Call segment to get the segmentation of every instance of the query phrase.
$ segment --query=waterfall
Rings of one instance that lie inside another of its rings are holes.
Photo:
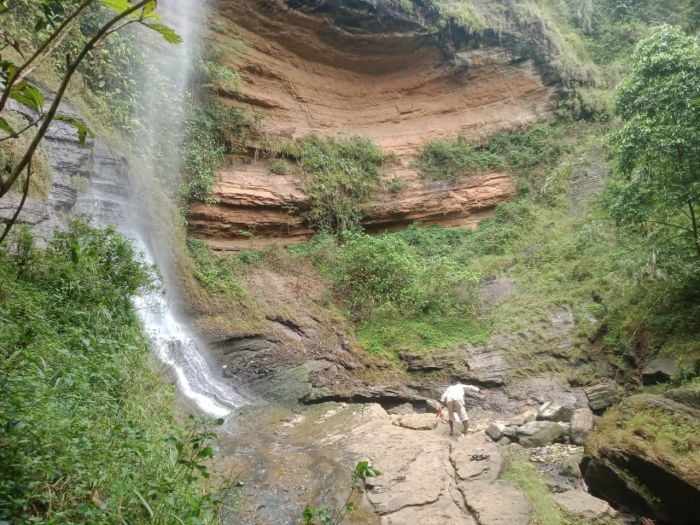
[[[170,0],[160,2],[159,12],[164,15],[165,23],[174,28],[184,41],[179,45],[165,45],[153,31],[138,34],[153,56],[144,70],[141,83],[139,107],[146,108],[141,115],[141,128],[134,140],[139,146],[145,161],[139,165],[127,165],[97,139],[94,144],[89,189],[79,197],[74,209],[78,212],[89,212],[98,226],[114,225],[119,231],[132,238],[137,249],[141,251],[148,262],[157,264],[163,277],[166,294],[154,294],[138,297],[135,304],[158,359],[170,369],[184,398],[204,413],[223,418],[246,400],[227,384],[206,358],[204,346],[176,313],[177,280],[173,275],[173,257],[161,224],[155,224],[157,202],[149,201],[148,193],[166,193],[177,186],[177,161],[187,109],[191,97],[188,91],[198,50],[201,29],[205,26],[205,3],[198,0]]]

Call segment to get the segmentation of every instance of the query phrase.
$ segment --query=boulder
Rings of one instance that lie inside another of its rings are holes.
[[[528,525],[530,521],[530,515],[532,508],[531,502],[517,486],[507,481],[499,480],[494,482],[480,481],[460,485],[460,490],[463,494],[468,508],[475,516],[480,525]]]
[[[669,381],[678,370],[678,365],[675,359],[662,357],[658,357],[651,360],[644,368],[642,372],[642,379],[644,384],[654,384]]]
[[[647,516],[661,523],[695,524],[700,513],[700,479],[698,475],[697,447],[686,436],[700,436],[700,411],[662,396],[639,394],[625,399],[616,410],[607,412],[601,423],[601,431],[596,440],[595,447],[590,447],[581,465],[584,479],[592,495],[604,498],[617,506],[623,507],[639,515]],[[639,428],[639,415],[644,415],[651,423],[645,428]],[[671,448],[665,443],[669,439],[683,445]]]
[[[511,440],[507,437],[503,436],[500,440],[498,440],[497,444],[500,446],[506,446],[511,444]]]
[[[485,433],[494,441],[499,441],[503,436],[503,430],[505,427],[505,425],[500,423],[492,423],[486,428]]]
[[[405,415],[414,413],[415,411],[411,403],[403,403],[388,409],[387,410],[388,413],[394,415]]]
[[[517,432],[518,426],[512,425],[508,425],[502,429],[502,435],[509,438],[513,440],[517,438]]]
[[[539,447],[548,445],[554,442],[560,441],[564,437],[566,430],[559,424],[555,422],[545,421],[534,421],[525,424],[517,429],[517,435],[519,443],[525,447]]]
[[[510,425],[519,426],[529,422],[537,420],[538,409],[530,408],[526,410],[521,414],[511,419],[509,422]]]
[[[613,382],[605,382],[583,388],[588,399],[591,410],[596,411],[602,410],[612,405],[614,401],[615,388]]]
[[[700,410],[700,387],[683,387],[681,388],[676,388],[669,390],[664,393],[664,396],[678,403]]]
[[[516,281],[510,278],[502,277],[500,278],[494,278],[481,284],[479,287],[479,295],[483,302],[493,304],[498,303],[511,296],[514,292],[516,288]]]
[[[559,469],[559,473],[563,476],[573,478],[580,478],[581,476],[580,463],[582,459],[582,454],[576,454],[565,456],[562,460],[561,465]]]
[[[553,495],[554,499],[560,507],[568,513],[588,519],[597,520],[609,515],[615,514],[613,510],[607,502],[601,499],[595,497],[581,490],[570,490],[565,492]]]
[[[412,414],[407,414],[400,417],[397,423],[400,427],[416,430],[432,430],[438,427],[438,421],[435,415],[427,413],[414,413]]]
[[[570,421],[573,412],[571,408],[563,406],[557,403],[549,401],[543,404],[538,411],[536,417],[538,420],[559,421],[565,422]]]
[[[593,427],[593,412],[588,408],[581,408],[574,411],[571,420],[571,427],[570,434],[572,442],[577,445],[583,445],[586,443],[589,433]]]

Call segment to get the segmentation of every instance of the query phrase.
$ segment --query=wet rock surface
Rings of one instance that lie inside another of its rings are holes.
[[[76,187],[76,178],[90,180],[92,184],[99,184],[107,178],[103,172],[109,169],[111,173],[120,175],[109,179],[126,179],[128,172],[128,165],[125,158],[109,148],[106,144],[98,139],[87,137],[84,144],[80,143],[76,129],[68,123],[60,121],[52,121],[41,143],[40,150],[46,157],[51,173],[49,193],[46,200],[28,198],[16,222],[31,225],[34,234],[42,243],[52,235],[54,229],[65,226],[67,217],[75,213],[96,211],[83,209],[79,201],[80,193]],[[6,222],[13,216],[19,204],[21,195],[11,193],[0,199],[0,222]],[[78,119],[82,119],[80,113],[65,98],[59,106],[58,113]],[[36,120],[36,115],[26,107],[10,100],[9,108],[32,120]],[[44,94],[46,106],[53,101],[55,95],[39,85]],[[126,183],[113,195],[127,197]],[[111,205],[107,201],[104,206]]]
[[[514,382],[519,371],[535,360],[545,356],[555,361],[561,361],[562,366],[569,366],[572,352],[582,343],[575,337],[573,314],[570,307],[564,306],[551,311],[548,319],[534,323],[529,327],[517,333],[495,333],[485,344],[469,344],[457,349],[427,353],[404,352],[400,357],[408,372],[441,372],[455,380],[490,387],[500,387]],[[578,402],[578,398],[565,400],[562,404],[567,407]],[[541,395],[547,390],[539,390]]]

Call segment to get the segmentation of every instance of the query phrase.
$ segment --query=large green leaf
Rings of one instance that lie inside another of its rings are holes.
[[[11,136],[15,135],[15,131],[4,118],[0,117],[0,130],[4,131],[6,133]]]
[[[155,12],[158,4],[157,0],[153,0],[147,4],[142,10],[140,17],[141,20],[151,19],[156,20],[163,18]]]
[[[55,116],[54,120],[65,122],[69,124],[75,128],[78,134],[79,143],[84,146],[86,139],[87,136],[94,137],[95,135],[93,131],[86,126],[84,122],[69,116],[60,114]]]
[[[32,109],[38,113],[43,112],[44,97],[41,91],[33,85],[29,84],[26,80],[23,80],[12,86],[10,93],[10,98]]]
[[[127,0],[99,0],[103,5],[116,12],[120,14],[134,6],[132,6]]]
[[[162,35],[166,41],[172,44],[178,44],[182,42],[182,38],[179,36],[175,30],[163,24],[155,23],[145,23],[146,26]]]

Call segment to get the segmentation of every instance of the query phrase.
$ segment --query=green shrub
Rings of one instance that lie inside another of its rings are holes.
[[[330,235],[315,236],[310,243],[292,248],[293,252],[309,258],[321,272],[331,280],[337,298],[348,308],[351,318],[357,323],[359,340],[366,350],[377,356],[394,362],[399,352],[408,348],[421,349],[443,348],[460,342],[481,340],[489,329],[476,318],[475,307],[477,277],[455,261],[440,255],[424,256],[403,239],[401,234],[388,234],[373,236],[355,232],[347,232],[340,243]]]
[[[435,139],[425,144],[420,150],[416,160],[416,166],[436,179],[455,179],[461,176],[491,169],[499,169],[503,167],[500,159],[484,149],[477,149],[470,145],[466,138],[460,135],[455,142],[450,142],[443,139]]]
[[[473,4],[462,0],[433,0],[430,2],[431,8],[435,10],[438,16],[438,27],[443,27],[451,23],[461,28],[471,34],[479,34],[483,32],[486,27],[483,19]]]
[[[228,299],[241,300],[246,296],[244,288],[236,276],[237,268],[236,261],[226,254],[222,255],[215,255],[211,249],[202,241],[190,239],[187,243],[189,251],[195,263],[194,278],[211,294],[220,294]]]
[[[379,185],[384,154],[381,149],[368,138],[356,137],[342,140],[308,135],[300,141],[298,162],[306,176],[305,191],[309,199],[309,208],[302,213],[305,220],[314,230],[340,233],[358,227],[362,218],[362,207]]]
[[[564,140],[564,134],[567,129],[566,125],[552,125],[544,123],[535,125],[523,130],[508,130],[499,132],[489,137],[486,143],[478,147],[473,146],[461,135],[453,142],[442,139],[436,139],[423,145],[419,152],[415,162],[416,167],[433,178],[453,180],[461,176],[491,170],[506,170],[515,175],[518,189],[521,194],[532,194],[535,198],[551,202],[554,194],[562,193],[562,184],[552,184],[551,171],[568,148]]]
[[[217,522],[222,493],[207,489],[202,476],[210,476],[205,463],[211,456],[213,435],[210,422],[194,421],[183,430],[173,422],[173,391],[156,372],[149,357],[149,344],[130,300],[137,294],[158,290],[153,268],[143,262],[129,242],[111,229],[97,230],[75,221],[66,232],[57,232],[44,250],[36,247],[30,235],[20,229],[13,242],[0,251],[0,417],[0,521],[19,524],[196,523]]]
[[[405,179],[399,178],[394,178],[387,182],[387,190],[391,193],[397,193],[406,187],[406,183]]]
[[[490,327],[473,316],[453,314],[446,315],[432,314],[416,317],[407,317],[398,310],[390,308],[380,310],[366,320],[359,323],[357,330],[357,336],[361,345],[369,354],[390,362],[396,362],[399,354],[403,351],[432,351],[452,347],[465,343],[484,343],[491,333]]]
[[[280,175],[284,175],[289,174],[292,170],[290,163],[283,159],[271,159],[269,163],[269,171],[274,174]]]
[[[235,70],[210,60],[204,60],[202,63],[202,68],[206,77],[209,79],[209,82],[216,84],[223,89],[227,91],[233,91],[237,90],[240,84],[241,80],[240,74]]]
[[[431,313],[446,314],[469,311],[472,305],[469,293],[476,280],[474,276],[446,258],[436,257],[422,261],[402,239],[395,235],[372,236],[361,234],[354,234],[348,236],[341,248],[336,278],[337,288],[356,318],[363,319],[378,308],[392,305],[400,309],[405,316],[413,316]],[[468,291],[464,296],[460,296],[460,290]]]
[[[182,164],[185,175],[184,195],[187,199],[210,203],[214,202],[212,191],[218,177],[218,169],[223,165],[226,154],[242,154],[245,150],[246,142],[259,135],[258,127],[262,116],[237,106],[224,106],[220,104],[212,104],[195,109],[186,124],[187,133],[182,154]]]

